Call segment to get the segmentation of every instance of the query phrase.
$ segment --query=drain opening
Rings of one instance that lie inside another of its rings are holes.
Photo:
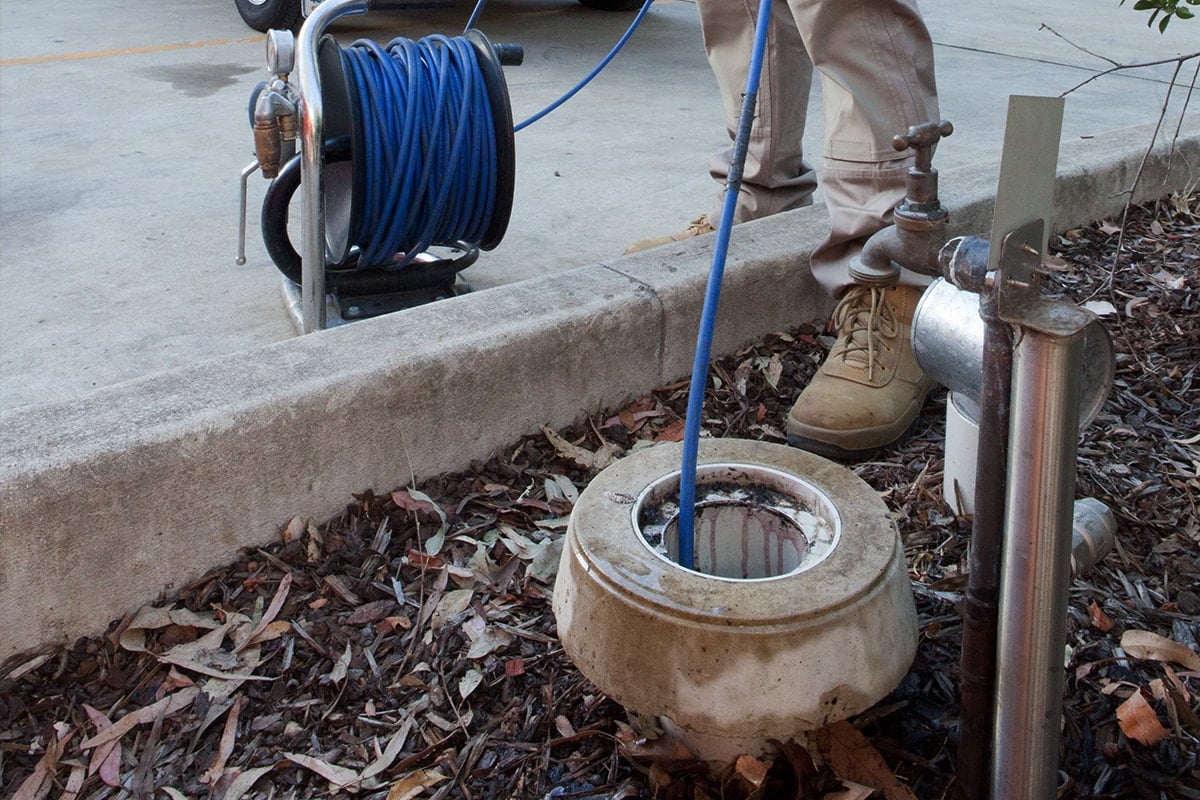
[[[694,537],[695,572],[725,580],[760,580],[778,578],[802,572],[820,563],[835,547],[841,529],[834,504],[820,489],[798,477],[756,465],[734,464],[703,465],[697,472],[697,496]],[[678,566],[679,471],[657,479],[640,494],[633,508],[635,526],[644,544],[658,556]]]

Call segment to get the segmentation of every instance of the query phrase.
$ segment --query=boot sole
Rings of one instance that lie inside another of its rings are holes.
[[[883,442],[858,449],[847,448],[826,439],[814,438],[814,435],[825,434],[829,439],[837,438],[841,431],[828,431],[816,428],[810,428],[806,431],[800,432],[793,430],[792,419],[788,420],[786,435],[789,444],[827,458],[842,461],[859,461],[871,459],[884,450],[902,443],[912,435],[920,418],[920,413],[936,386],[925,392],[918,404],[911,420],[896,432],[894,426],[887,426],[866,431],[852,431],[854,435],[861,437],[865,434],[875,433],[889,437]],[[804,435],[811,431],[812,435]]]
[[[884,444],[872,446],[862,449],[850,450],[829,442],[803,436],[792,432],[787,433],[787,440],[790,445],[833,460],[848,462],[864,461],[872,459],[885,449],[902,443],[908,439],[914,431],[918,418],[915,419],[893,440]]]

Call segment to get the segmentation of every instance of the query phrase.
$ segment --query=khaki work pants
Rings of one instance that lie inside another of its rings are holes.
[[[905,174],[912,157],[894,150],[890,140],[911,126],[938,119],[938,111],[931,39],[914,0],[774,0],[756,109],[735,221],[740,222],[808,205],[816,185],[815,171],[805,159],[802,144],[814,67],[822,80],[825,134],[821,179],[832,230],[810,257],[814,278],[836,298],[851,284],[847,263],[871,234],[891,223],[893,207],[904,197]],[[721,92],[730,138],[735,134],[753,43],[758,0],[697,0],[704,44]],[[713,158],[709,171],[718,182],[726,181],[732,151],[731,147]],[[905,271],[901,282],[922,285],[929,279]]]

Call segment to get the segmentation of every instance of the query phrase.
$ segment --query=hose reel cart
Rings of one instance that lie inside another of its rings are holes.
[[[284,297],[300,331],[307,333],[334,324],[397,310],[471,290],[458,274],[503,239],[511,214],[515,173],[512,115],[502,66],[522,63],[520,46],[493,44],[476,28],[460,36],[429,35],[417,42],[397,37],[385,47],[362,39],[343,49],[326,30],[336,18],[405,5],[387,0],[327,0],[318,6],[295,38],[288,31],[269,31],[266,58],[273,79],[256,86],[251,96],[249,113],[257,159],[242,171],[238,264],[245,263],[245,220],[248,177],[259,169],[271,180],[262,207],[262,233],[267,252],[284,277]],[[294,245],[288,231],[289,207],[300,190],[300,247]]]

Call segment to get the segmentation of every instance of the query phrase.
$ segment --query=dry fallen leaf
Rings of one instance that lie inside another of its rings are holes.
[[[1115,624],[1111,618],[1101,609],[1094,600],[1089,603],[1088,609],[1091,625],[1098,630],[1102,632],[1107,632],[1111,630]]]
[[[870,744],[860,731],[849,722],[841,721],[820,729],[816,734],[816,744],[822,757],[840,779],[847,780],[882,789],[887,800],[917,800],[914,794],[897,779],[877,750]]]
[[[458,686],[458,691],[461,698],[465,700],[469,697],[482,682],[484,675],[478,670],[469,668],[459,681]]]
[[[47,652],[34,657],[14,668],[6,677],[7,680],[14,682],[23,676],[37,669],[49,660],[53,656],[53,652]]]
[[[1153,709],[1139,691],[1135,691],[1130,697],[1117,708],[1116,714],[1121,730],[1128,737],[1146,746],[1154,746],[1166,736],[1167,730],[1159,721]]]
[[[543,427],[543,432],[547,439],[562,456],[585,468],[600,470],[609,465],[614,459],[615,455],[610,445],[603,447],[594,453],[569,442],[548,427]]]
[[[83,741],[80,745],[81,749],[91,749],[107,742],[117,740],[138,725],[152,722],[160,716],[167,717],[190,706],[200,691],[197,687],[188,687],[172,694],[155,703],[132,712],[123,717],[110,727]]]
[[[767,777],[768,765],[749,755],[744,754],[738,757],[735,763],[735,770],[738,775],[745,780],[755,789],[760,788]]]
[[[352,657],[352,651],[350,642],[347,642],[344,652],[335,663],[328,676],[329,681],[335,684],[339,684],[345,679]]]
[[[431,627],[435,630],[439,629],[451,618],[466,611],[469,607],[474,593],[471,589],[447,591],[438,602],[434,610],[430,621]]]
[[[60,800],[75,800],[81,789],[86,778],[86,769],[80,764],[72,764],[70,772]]]
[[[243,649],[257,640],[260,640],[260,635],[267,631],[283,606],[293,581],[292,574],[289,572],[284,574],[269,606],[256,626],[237,647],[235,651]],[[274,636],[270,638],[278,638]]]
[[[88,768],[88,774],[98,774],[103,782],[109,786],[116,787],[120,786],[121,745],[119,740],[113,740],[95,748],[90,760]],[[111,720],[104,714],[84,703],[83,707],[99,734],[112,726]]]
[[[386,796],[386,800],[412,800],[427,788],[447,779],[444,775],[435,769],[420,769],[392,783]]]
[[[359,780],[359,773],[355,770],[337,765],[305,754],[286,753],[282,755],[290,761],[314,772],[327,780],[338,788],[342,788],[355,783]]]
[[[682,441],[685,432],[686,422],[684,419],[679,419],[666,426],[655,435],[653,439],[656,442],[675,442]]]
[[[843,789],[824,795],[823,800],[867,800],[876,792],[872,788],[850,781],[843,781]]]
[[[56,736],[48,741],[46,750],[35,766],[34,771],[24,779],[11,800],[40,800],[48,795],[54,786],[54,776],[64,747],[76,731],[64,723],[56,723],[54,727]]]
[[[1111,302],[1104,300],[1092,300],[1083,304],[1083,308],[1101,317],[1108,316],[1114,316],[1118,314],[1116,307]]]
[[[197,613],[184,608],[146,606],[140,609],[129,623],[119,635],[118,642],[123,649],[133,652],[142,652],[146,650],[146,632],[167,627],[172,625],[187,626],[206,630],[219,629],[222,625],[211,612]]]
[[[200,782],[213,786],[224,772],[226,762],[231,754],[236,740],[237,724],[241,710],[243,699],[241,695],[235,698],[229,711],[220,741],[212,762],[209,768],[200,778]]]
[[[1129,656],[1139,659],[1177,663],[1192,671],[1200,671],[1200,654],[1183,645],[1172,640],[1147,631],[1129,630],[1122,635],[1120,646]]]
[[[508,632],[494,626],[487,626],[483,631],[473,635],[469,631],[467,635],[472,640],[466,656],[470,659],[480,659],[506,647],[512,643],[514,636]]]
[[[224,795],[224,800],[240,800],[250,789],[259,778],[274,769],[274,764],[241,771],[237,774],[230,783]]]

